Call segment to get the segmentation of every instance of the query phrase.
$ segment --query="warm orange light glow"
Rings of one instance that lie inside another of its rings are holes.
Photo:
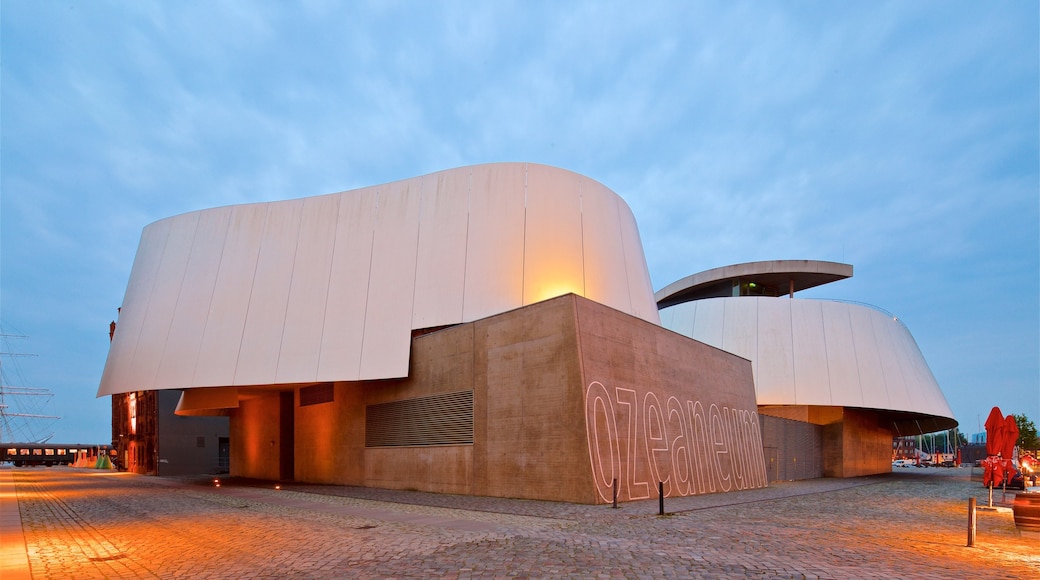
[[[534,303],[543,301],[570,293],[583,296],[583,293],[580,284],[576,283],[561,282],[557,283],[552,283],[541,286],[537,291],[530,303]]]
[[[137,414],[137,398],[136,393],[131,392],[127,398],[128,413],[130,425],[130,434],[136,434]]]

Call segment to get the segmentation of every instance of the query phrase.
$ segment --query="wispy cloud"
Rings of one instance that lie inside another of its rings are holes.
[[[561,166],[595,178],[622,195],[637,215],[655,288],[699,270],[742,261],[783,258],[845,260],[855,264],[857,277],[819,292],[879,304],[907,319],[959,417],[975,416],[982,368],[999,374],[995,405],[1040,416],[1038,385],[1038,163],[1038,7],[1030,3],[993,6],[970,3],[799,4],[648,2],[343,3],[314,0],[292,5],[253,2],[9,3],[0,4],[2,35],[2,315],[33,335],[50,357],[69,362],[36,372],[37,380],[69,397],[92,397],[104,354],[107,323],[120,301],[142,226],[171,214],[224,204],[307,196],[380,183],[470,163],[519,159]],[[108,425],[98,420],[77,425],[73,439],[105,439]]]

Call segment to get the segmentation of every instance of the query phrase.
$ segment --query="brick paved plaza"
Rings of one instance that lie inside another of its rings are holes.
[[[974,495],[983,506],[988,496],[966,469],[912,469],[889,475],[843,480],[829,479],[773,484],[767,489],[667,500],[662,518],[656,500],[612,507],[452,496],[355,488],[288,485],[277,491],[272,484],[227,480],[218,488],[209,480],[170,479],[74,468],[14,468],[0,467],[0,529],[3,535],[3,578],[343,578],[360,577],[829,578],[1040,578],[1040,539],[1018,534],[1009,509],[979,514],[976,547],[967,548],[967,499]]]

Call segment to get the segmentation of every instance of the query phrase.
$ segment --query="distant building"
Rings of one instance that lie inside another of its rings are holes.
[[[208,209],[168,218],[145,227],[98,394],[180,392],[177,416],[226,415],[230,420],[230,472],[248,477],[593,503],[654,497],[657,481],[670,497],[762,487],[770,480],[888,471],[892,438],[957,425],[902,324],[889,329],[869,309],[816,307],[826,325],[846,317],[827,343],[799,323],[793,336],[780,336],[784,307],[789,321],[814,320],[798,300],[776,307],[762,299],[716,310],[709,299],[691,303],[707,312],[689,327],[662,324],[658,308],[674,323],[691,307],[682,298],[669,308],[652,291],[635,220],[625,202],[602,184],[572,172],[536,164],[500,163],[448,170],[403,181],[318,197]],[[794,384],[770,354],[774,346],[795,357],[789,364],[812,371]],[[836,373],[824,388],[817,381],[832,354]],[[758,278],[737,284],[759,297]],[[863,358],[861,367],[842,366],[850,352]],[[873,346],[861,342],[865,327],[874,329]],[[793,293],[803,276],[789,282]]]
[[[892,460],[915,460],[918,456],[918,451],[916,437],[897,437],[893,439],[892,450]]]
[[[181,393],[175,391],[139,391],[112,395],[112,420],[113,448],[116,452],[117,468],[141,474],[166,476],[225,473],[229,470],[229,421],[227,417],[182,417],[174,414]]]

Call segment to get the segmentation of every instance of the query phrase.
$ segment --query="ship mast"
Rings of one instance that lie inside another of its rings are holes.
[[[3,357],[24,357],[37,356],[33,354],[7,352],[0,352],[0,442],[23,442],[44,443],[53,437],[53,433],[41,437],[32,427],[32,423],[56,420],[61,418],[41,411],[54,394],[47,389],[10,385],[9,374],[10,364],[4,365]],[[28,337],[22,335],[4,334],[0,333],[5,345],[9,338],[23,339]],[[15,366],[15,374],[21,374]]]

